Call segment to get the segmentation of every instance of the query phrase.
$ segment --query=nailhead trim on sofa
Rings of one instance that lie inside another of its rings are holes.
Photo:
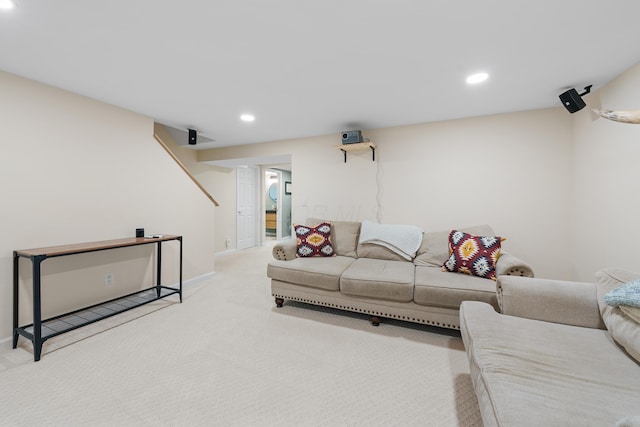
[[[288,296],[277,294],[271,294],[276,298],[281,298],[285,300],[289,300],[332,308],[372,315],[380,316],[384,318],[393,318],[399,320],[409,321],[417,323],[458,330],[461,328],[457,325],[447,324],[440,322],[436,322],[415,318],[405,316],[401,316],[389,313],[362,309],[355,307],[343,305],[339,305],[316,300]]]

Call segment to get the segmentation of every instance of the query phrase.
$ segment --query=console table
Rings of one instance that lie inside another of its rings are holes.
[[[178,294],[182,303],[182,236],[170,235],[161,235],[161,237],[147,238],[130,238],[66,245],[14,251],[13,266],[13,346],[15,350],[20,335],[32,341],[34,352],[34,361],[40,360],[43,343],[50,338],[171,295]],[[49,258],[128,247],[148,244],[155,244],[157,249],[156,254],[156,285],[140,291],[101,303],[43,320],[41,316],[41,263]],[[19,257],[29,258],[32,264],[33,304],[33,323],[25,326],[19,326]],[[179,241],[179,288],[163,286],[161,283],[162,243],[168,241]]]

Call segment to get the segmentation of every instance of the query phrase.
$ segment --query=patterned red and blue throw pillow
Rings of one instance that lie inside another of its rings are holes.
[[[476,236],[456,230],[452,230],[449,235],[449,251],[450,255],[443,265],[443,271],[456,272],[462,273],[489,279],[496,280],[495,265],[500,255],[502,238],[498,236]]]
[[[308,257],[321,256],[325,257],[336,256],[332,246],[331,237],[331,226],[329,222],[323,222],[313,227],[298,225],[294,225],[294,229],[297,241],[297,248],[296,257]]]

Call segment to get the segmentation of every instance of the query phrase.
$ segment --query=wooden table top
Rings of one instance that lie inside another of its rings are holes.
[[[108,249],[122,247],[141,245],[162,241],[177,240],[182,236],[172,235],[162,235],[162,237],[152,238],[143,237],[139,238],[134,237],[101,241],[72,244],[19,250],[15,251],[17,255],[29,257],[42,256],[50,257]]]

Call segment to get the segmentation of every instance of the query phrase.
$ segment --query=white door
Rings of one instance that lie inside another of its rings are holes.
[[[257,226],[257,185],[258,169],[254,167],[247,167],[245,168],[237,168],[237,248],[238,250],[256,246]]]

